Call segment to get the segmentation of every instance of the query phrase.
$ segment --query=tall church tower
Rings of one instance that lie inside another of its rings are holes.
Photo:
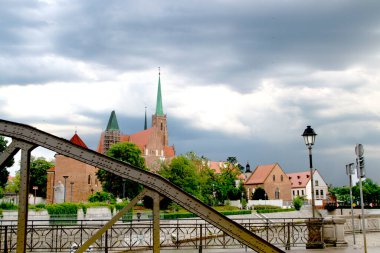
[[[152,116],[152,127],[156,129],[160,144],[164,146],[168,146],[168,139],[167,122],[167,118],[163,111],[162,100],[161,86],[160,77],[160,70],[159,72],[158,89],[157,93],[156,110],[155,114],[153,115]]]
[[[103,154],[105,154],[108,150],[112,144],[120,142],[120,131],[115,111],[112,111],[108,122],[107,127],[104,133],[103,150]]]

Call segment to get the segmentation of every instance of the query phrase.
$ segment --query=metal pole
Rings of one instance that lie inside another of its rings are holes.
[[[69,176],[63,176],[64,180],[64,204],[66,201],[66,181],[68,177]]]
[[[310,170],[311,186],[312,203],[312,217],[315,218],[315,204],[314,191],[314,187],[313,172],[312,155],[312,146],[310,145],[308,146],[309,152],[309,158]]]
[[[73,186],[74,182],[70,182],[71,189],[69,190],[71,190],[70,193],[70,202],[73,202],[73,198],[72,200],[73,194]]]
[[[351,174],[347,175],[349,176],[349,180],[350,194],[350,199],[351,211],[352,227],[353,241],[355,247],[356,245],[355,231],[354,214],[353,205],[352,188],[352,176]],[[350,166],[351,165],[352,167],[352,164],[348,165]]]
[[[364,205],[363,195],[362,184],[362,179],[360,175],[359,180],[360,194],[361,202],[362,220],[362,230],[363,236],[364,248],[364,252],[367,253],[366,233],[365,222]]]

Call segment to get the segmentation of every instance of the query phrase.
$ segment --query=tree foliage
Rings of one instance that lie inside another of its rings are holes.
[[[19,193],[20,189],[20,171],[17,171],[14,177],[9,181],[8,182],[5,188],[5,192]]]
[[[207,159],[203,157],[198,157],[193,151],[177,157],[172,160],[170,164],[166,165],[162,165],[158,173],[187,192],[200,199],[204,202],[210,205],[215,205],[219,203],[224,203],[225,200],[232,199],[230,200],[240,199],[244,190],[242,185],[236,186],[236,181],[240,172],[236,165],[234,166],[228,162],[223,164],[218,174],[212,169],[210,169],[207,163]]]
[[[46,159],[42,157],[37,157],[39,158],[32,157],[31,160],[30,168],[29,185],[29,193],[34,194],[33,186],[37,186],[38,190],[36,192],[38,197],[39,196],[44,198],[46,197],[47,183],[47,170],[55,165],[52,162],[46,161]]]
[[[2,167],[0,167],[0,187],[3,188],[4,188],[8,180],[9,173],[10,172],[6,169],[9,168],[14,164],[14,159],[12,158]],[[5,137],[1,136],[0,137],[0,154],[6,149],[8,141],[3,138]]]
[[[363,196],[364,204],[367,205],[372,204],[378,206],[380,205],[380,186],[376,183],[371,180],[371,179],[368,178],[362,181],[363,192]],[[350,205],[350,201],[349,188],[348,186],[345,186],[341,187],[333,187],[329,188],[329,191],[332,196],[338,201],[344,204],[345,205]],[[360,196],[359,183],[356,184],[356,185],[352,187],[353,202],[356,203],[360,203]]]
[[[102,184],[104,190],[113,194],[114,196],[122,198],[123,197],[133,199],[142,189],[142,185],[127,179],[124,179],[121,177],[103,169],[99,169],[96,175]],[[113,144],[107,152],[106,155],[129,164],[137,167],[141,169],[146,170],[144,159],[141,155],[141,151],[134,143],[125,142]],[[123,193],[123,189],[125,189],[125,196]],[[122,185],[125,184],[125,186]]]
[[[268,198],[268,197],[265,191],[262,187],[257,187],[252,195],[252,200],[258,200],[262,199],[263,200],[267,200]]]

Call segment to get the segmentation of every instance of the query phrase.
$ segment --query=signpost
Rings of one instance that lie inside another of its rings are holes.
[[[362,221],[363,240],[364,244],[364,252],[367,253],[366,234],[365,220],[364,205],[363,195],[362,184],[362,180],[365,176],[364,156],[364,149],[362,144],[357,144],[355,148],[355,152],[357,157],[356,160],[357,175],[359,179],[360,197],[361,201]]]

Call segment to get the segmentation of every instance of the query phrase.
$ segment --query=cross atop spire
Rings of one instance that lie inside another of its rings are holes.
[[[162,102],[161,88],[160,77],[160,67],[157,69],[159,69],[159,73],[158,88],[157,94],[156,111],[156,115],[159,116],[164,116]]]

